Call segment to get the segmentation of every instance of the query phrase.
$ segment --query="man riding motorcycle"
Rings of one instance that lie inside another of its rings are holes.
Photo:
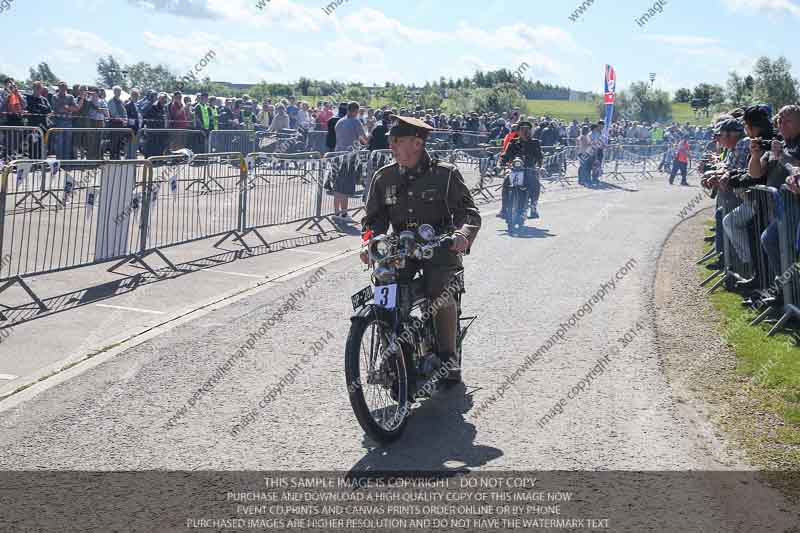
[[[480,213],[457,167],[432,159],[425,149],[425,142],[432,128],[423,121],[410,117],[396,116],[388,135],[395,162],[377,171],[370,189],[362,225],[365,236],[370,232],[374,235],[385,234],[391,225],[395,233],[407,230],[417,231],[422,224],[431,224],[438,234],[453,233],[455,240],[450,249],[438,249],[433,258],[422,265],[411,263],[404,275],[410,280],[419,269],[423,270],[426,297],[433,302],[443,293],[454,275],[464,268],[460,254],[468,251],[476,237],[481,225]],[[454,368],[456,363],[458,312],[455,300],[451,299],[436,311],[435,320],[439,349],[438,357],[446,367]],[[460,371],[455,369],[441,379],[446,382],[460,382]],[[365,249],[361,254],[361,260],[366,264],[370,258]]]
[[[519,122],[519,138],[514,139],[502,155],[499,162],[499,166],[508,166],[517,156],[523,159],[525,177],[531,203],[530,218],[539,219],[538,208],[538,202],[541,188],[538,177],[538,171],[541,167],[544,159],[540,142],[531,136],[532,124],[527,121]],[[502,205],[501,212],[497,217],[506,218],[510,190],[507,178],[503,186]]]

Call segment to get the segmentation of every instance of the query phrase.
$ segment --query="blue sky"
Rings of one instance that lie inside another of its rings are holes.
[[[635,21],[655,3],[648,0],[595,0],[576,23],[568,18],[584,0],[530,1],[345,0],[330,16],[322,10],[331,0],[271,0],[259,11],[256,0],[46,0],[37,2],[13,0],[9,10],[0,14],[6,45],[0,59],[0,71],[27,79],[27,67],[46,60],[56,74],[70,83],[95,81],[97,57],[112,54],[126,64],[141,61],[166,64],[179,74],[189,70],[212,49],[217,56],[203,71],[213,79],[236,82],[289,81],[306,77],[380,83],[387,81],[417,83],[434,79],[470,75],[476,68],[516,70],[523,62],[530,64],[526,77],[566,85],[579,90],[601,91],[605,63],[615,66],[619,89],[656,71],[656,86],[669,91],[703,81],[724,83],[730,71],[749,72],[758,55],[785,55],[792,62],[790,42],[800,22],[800,3],[796,0],[666,0],[662,11],[641,27]],[[750,41],[743,40],[745,23],[757,27]],[[800,79],[800,59],[793,66],[794,75]]]

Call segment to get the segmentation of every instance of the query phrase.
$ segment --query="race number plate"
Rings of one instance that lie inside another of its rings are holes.
[[[388,309],[394,309],[397,304],[397,290],[398,286],[395,284],[389,284],[391,285],[377,286],[374,288],[375,300],[375,305]]]
[[[524,171],[512,171],[510,178],[511,186],[520,187],[525,185],[525,176]]]
[[[373,298],[373,290],[372,286],[368,286],[363,289],[351,297],[352,302],[354,310],[358,311],[357,310],[366,305],[367,302]]]

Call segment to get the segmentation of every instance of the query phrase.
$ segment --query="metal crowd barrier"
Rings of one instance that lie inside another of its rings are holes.
[[[44,159],[43,141],[45,138],[45,134],[43,130],[37,127],[21,126],[0,126],[0,162],[9,162],[16,159]]]
[[[322,216],[322,200],[323,192],[321,155],[317,153],[288,155],[278,154],[252,153],[246,157],[247,178],[243,192],[244,212],[242,226],[242,237],[253,232],[265,246],[269,246],[258,230],[267,227],[304,222],[319,226],[319,220]]]
[[[128,153],[128,146],[136,140],[132,129],[125,128],[51,128],[46,132],[45,141],[48,155],[55,155],[57,159],[70,160],[85,159],[95,161],[107,159],[117,160],[126,158]]]
[[[148,209],[146,238],[141,252],[146,253],[213,237],[222,237],[221,242],[241,229],[244,206],[241,193],[246,175],[245,161],[241,153],[207,154],[153,157],[148,159],[152,169],[147,198],[145,202]]]
[[[800,198],[783,186],[780,191],[770,187],[757,186],[748,189],[742,194],[744,201],[738,205],[732,202],[722,204],[723,211],[724,251],[723,255],[724,269],[708,278],[723,275],[709,292],[724,284],[726,289],[735,290],[739,283],[746,281],[758,299],[766,303],[771,303],[779,292],[784,303],[777,309],[781,315],[768,334],[772,336],[790,320],[800,318],[800,266],[797,262],[800,244]],[[771,261],[763,243],[765,234],[769,227],[777,228],[780,264],[775,264],[776,258]],[[776,312],[775,307],[768,307],[751,324],[757,325]]]
[[[164,156],[168,155],[170,152],[182,149],[188,149],[195,153],[204,153],[208,152],[208,139],[206,134],[203,130],[185,129],[167,129],[147,128],[140,129],[140,149],[145,158]]]
[[[0,294],[16,283],[23,288],[43,311],[47,308],[22,279],[30,276],[62,271],[128,257],[140,250],[142,241],[140,210],[150,164],[145,161],[40,161],[14,161],[3,170],[0,192],[0,256],[10,258],[0,264]]]
[[[775,196],[776,213],[781,262],[780,274],[775,282],[783,297],[783,304],[779,320],[768,334],[772,335],[785,325],[791,319],[800,319],[800,270],[798,262],[800,255],[800,197],[783,186]],[[759,316],[754,323],[764,319],[769,310]]]
[[[390,150],[325,154],[281,154],[251,153],[245,158],[241,153],[185,154],[153,157],[146,160],[16,160],[3,170],[0,197],[0,258],[11,257],[0,262],[0,293],[18,282],[41,308],[45,306],[22,280],[26,277],[112,261],[111,271],[127,262],[137,262],[157,276],[145,260],[151,253],[160,257],[168,266],[175,268],[161,250],[203,239],[218,238],[217,245],[230,238],[251,252],[243,237],[253,232],[266,247],[270,247],[258,229],[302,222],[298,230],[310,225],[326,233],[320,222],[334,214],[331,182],[343,176],[355,180],[356,187],[349,201],[350,213],[361,211],[375,171],[393,161]],[[458,167],[466,182],[477,191],[488,191],[495,185],[484,179],[497,154],[484,148],[439,151],[431,154]],[[552,157],[555,162],[576,152],[568,150]]]
[[[257,139],[257,132],[254,130],[215,130],[210,133],[208,141],[208,150],[210,153],[223,152],[225,153],[238,152],[242,154],[248,154],[258,152]]]

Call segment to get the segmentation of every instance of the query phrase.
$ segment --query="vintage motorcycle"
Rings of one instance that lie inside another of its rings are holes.
[[[431,302],[425,297],[423,279],[419,274],[409,282],[403,282],[400,274],[410,261],[420,262],[432,259],[437,248],[449,248],[455,239],[448,235],[437,236],[433,227],[426,224],[420,227],[417,234],[406,230],[398,234],[374,236],[368,242],[372,284],[351,297],[354,310],[345,352],[345,369],[349,398],[358,422],[366,433],[378,441],[385,442],[395,440],[402,434],[413,407],[420,399],[431,396],[442,384],[453,384],[453,377],[460,379],[462,344],[469,328],[477,317],[461,317],[461,296],[464,291],[463,269],[457,273],[446,290],[456,301],[459,323],[455,366],[443,365],[436,355],[438,351],[436,329],[434,319],[437,302]],[[450,379],[440,380],[451,371]]]
[[[507,197],[505,217],[510,235],[514,235],[516,228],[521,229],[525,227],[525,222],[529,196],[527,183],[526,183],[524,166],[522,158],[515,158],[510,169],[508,169],[506,173],[505,193]]]

